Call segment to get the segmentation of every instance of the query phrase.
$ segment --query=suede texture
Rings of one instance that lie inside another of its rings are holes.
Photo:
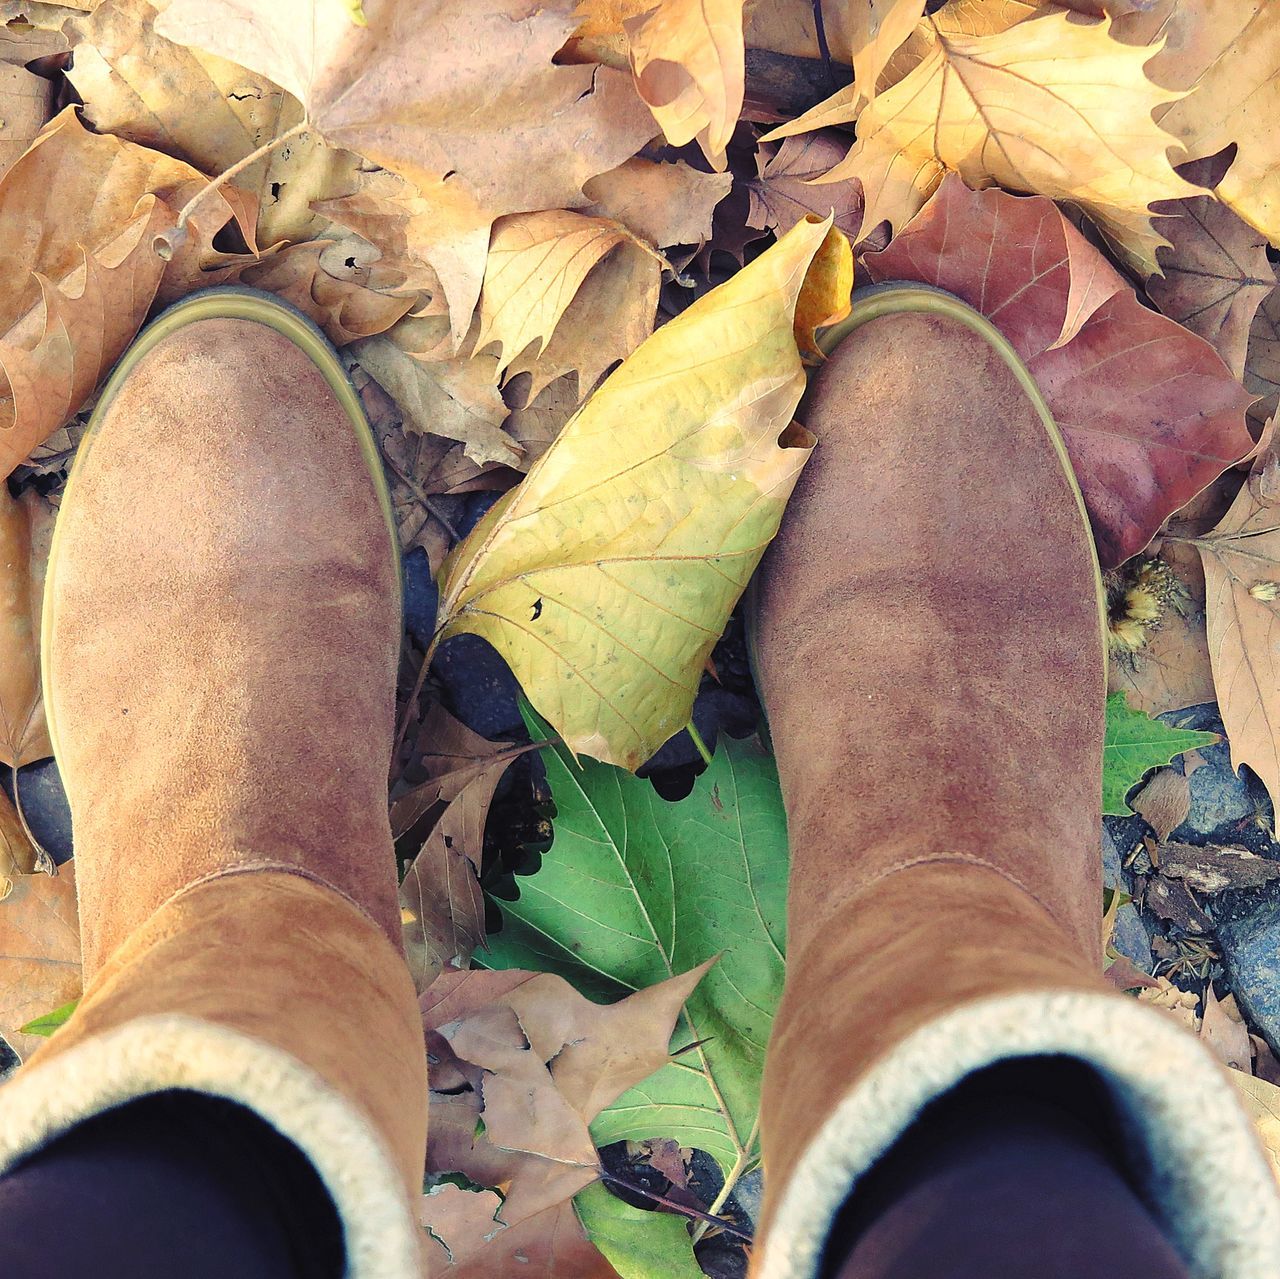
[[[285,337],[252,320],[208,319],[183,327],[146,355],[123,384],[76,469],[72,495],[59,514],[58,549],[52,571],[47,696],[57,727],[60,766],[73,814],[85,972],[91,979],[113,950],[169,896],[200,877],[255,865],[293,867],[335,887],[368,913],[397,946],[401,934],[386,798],[400,629],[397,569],[387,527],[353,426],[310,359]]]

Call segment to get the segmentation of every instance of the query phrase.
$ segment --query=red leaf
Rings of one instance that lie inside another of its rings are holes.
[[[947,290],[986,315],[1006,336],[1034,376],[1065,439],[1091,517],[1103,567],[1114,566],[1142,550],[1167,518],[1252,448],[1243,417],[1251,399],[1213,348],[1178,324],[1142,306],[1127,283],[1044,196],[1016,197],[995,189],[971,193],[958,177],[949,176],[931,201],[882,252],[866,255],[866,268],[874,280],[915,280]]]

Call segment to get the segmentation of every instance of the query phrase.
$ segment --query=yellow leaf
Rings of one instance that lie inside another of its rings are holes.
[[[495,342],[501,349],[499,367],[512,377],[526,371],[532,375],[531,396],[535,396],[553,380],[571,371],[579,374],[579,394],[585,394],[609,365],[626,356],[653,330],[661,273],[660,259],[615,222],[559,209],[535,214],[513,215],[495,222],[480,304],[480,328],[473,350],[480,352]]]
[[[483,3],[419,5],[416,0],[364,0],[365,27],[356,26],[343,0],[172,0],[154,26],[166,39],[203,49],[262,74],[301,100],[311,125],[333,146],[347,147],[408,179],[431,208],[428,257],[449,300],[455,343],[463,341],[478,297],[492,220],[506,214],[582,204],[581,184],[634,154],[653,134],[653,121],[627,74],[608,68],[558,65],[554,57],[578,25],[568,5],[537,5],[524,0],[487,0]]]
[[[95,129],[173,155],[212,175],[223,171],[302,120],[302,106],[264,77],[222,58],[172,42],[155,32],[155,19],[170,0],[105,0],[93,13],[67,24],[76,40],[74,62],[68,74],[84,102],[86,116]],[[356,185],[359,160],[353,153],[326,147],[313,132],[291,138],[237,176],[236,183],[258,197],[257,240],[264,245],[311,238],[324,230],[324,220],[311,210],[312,202],[345,194]]]
[[[829,322],[848,311],[847,271],[831,271],[829,262],[851,256],[847,240],[827,223],[807,218],[747,267],[656,332],[607,381],[568,424],[518,488],[496,505],[447,561],[441,578],[440,639],[465,631],[485,637],[506,659],[532,702],[575,750],[634,769],[687,721],[704,662],[780,520],[782,509],[810,449],[781,446],[806,378],[794,334],[797,314]]]
[[[1151,83],[1142,69],[1152,51],[1119,44],[1104,23],[1085,23],[1059,10],[991,34],[964,36],[927,19],[921,30],[930,37],[922,61],[899,82],[881,92],[859,117],[849,90],[767,137],[779,137],[822,125],[858,119],[858,138],[846,158],[822,180],[860,179],[867,199],[863,227],[868,231],[887,219],[896,230],[919,211],[947,169],[957,171],[972,188],[992,186],[1076,202],[1105,230],[1130,263],[1147,275],[1158,270],[1154,251],[1165,242],[1154,227],[1150,202],[1194,195],[1199,190],[1176,174],[1165,153],[1173,138],[1152,120],[1152,111],[1180,96]]]
[[[52,754],[43,710],[39,661],[40,614],[45,568],[54,518],[44,500],[29,490],[19,500],[11,497],[6,486],[0,482],[0,654],[0,761],[14,768]]]
[[[1264,1080],[1236,1071],[1231,1071],[1230,1076],[1237,1089],[1245,1109],[1254,1123],[1274,1174],[1280,1183],[1280,1089]]]
[[[892,55],[911,33],[924,12],[925,0],[868,0],[850,6],[854,76],[854,84],[862,97],[869,101],[875,97],[877,83]]]
[[[1209,157],[1234,142],[1238,153],[1214,194],[1273,243],[1280,243],[1280,156],[1275,143],[1275,124],[1280,112],[1280,6],[1255,0],[1200,0],[1175,6],[1164,0],[1152,14],[1135,14],[1123,24],[1137,34],[1155,33],[1166,41],[1146,69],[1155,82],[1176,90],[1194,90],[1157,114],[1158,122],[1185,146],[1188,158]]]
[[[624,22],[637,88],[671,144],[679,146],[698,138],[705,154],[718,170],[724,168],[724,153],[742,110],[745,81],[745,56],[742,0],[663,0],[653,11]]]

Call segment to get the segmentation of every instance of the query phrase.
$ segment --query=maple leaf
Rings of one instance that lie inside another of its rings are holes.
[[[52,98],[52,86],[50,81],[31,72],[20,66],[0,64],[0,99],[4,104],[3,117],[0,121],[0,177],[9,170],[38,135],[49,115]]]
[[[537,346],[536,356],[543,353],[589,274],[606,270],[611,261],[620,263],[624,277],[632,274],[621,260],[627,255],[636,256],[651,277],[650,287],[640,291],[649,298],[649,315],[656,309],[660,262],[618,223],[565,210],[513,215],[497,220],[493,227],[479,309],[479,329],[473,348],[477,353],[495,343],[500,349],[499,368],[505,369],[532,344]],[[604,364],[623,357],[649,333],[630,334],[632,345],[614,352],[605,337],[613,338],[615,328],[592,331],[589,345],[581,354],[586,360],[593,349],[606,348]],[[611,279],[601,287],[615,300],[622,292]]]
[[[1253,0],[1202,0],[1194,5],[1161,0],[1149,12],[1134,14],[1117,25],[1124,39],[1145,42],[1159,38],[1163,43],[1147,65],[1147,74],[1155,83],[1183,92],[1157,113],[1158,123],[1185,147],[1188,160],[1211,156],[1234,143],[1239,150],[1215,194],[1272,242],[1280,242],[1280,169],[1271,124],[1280,112],[1280,78],[1276,74],[1275,51],[1280,40],[1280,11],[1272,4],[1260,4]]]
[[[944,289],[978,309],[1000,329],[1030,371],[1063,437],[1087,505],[1104,568],[1118,564],[1145,547],[1167,518],[1249,450],[1251,443],[1243,418],[1249,398],[1212,347],[1177,324],[1144,308],[1122,278],[1045,197],[1016,197],[997,190],[970,192],[959,178],[951,175],[922,213],[881,252],[865,255],[867,270],[874,280],[915,280]]]
[[[584,214],[612,219],[656,247],[704,243],[711,236],[714,207],[727,195],[733,182],[731,173],[704,173],[683,162],[661,162],[635,156],[614,169],[590,179],[582,188],[592,204],[580,210]]]
[[[41,693],[39,642],[43,584],[53,526],[53,516],[46,502],[31,490],[14,500],[6,486],[0,484],[0,649],[5,657],[0,672],[0,761],[14,769],[52,754]]]
[[[257,71],[300,99],[309,122],[332,145],[349,148],[408,179],[433,209],[420,232],[449,303],[455,339],[461,343],[478,297],[492,221],[503,214],[583,205],[582,183],[636,153],[652,133],[652,120],[626,75],[607,68],[556,65],[552,59],[576,27],[569,4],[533,4],[525,0],[486,0],[461,7],[440,1],[426,5],[399,0],[367,0],[365,27],[354,25],[340,0],[278,0],[267,7],[250,0],[173,0],[155,24],[159,34],[180,44],[194,45]]]
[[[809,448],[779,445],[805,383],[797,341],[807,350],[813,323],[845,312],[853,266],[847,240],[826,225],[807,220],[740,272],[655,333],[606,381],[532,468],[520,487],[493,507],[451,557],[442,572],[439,640],[467,630],[487,639],[505,657],[527,695],[574,750],[636,768],[687,720],[705,660],[770,538]]]
[[[697,138],[706,156],[718,170],[724,168],[724,153],[741,113],[745,82],[745,55],[742,0],[660,0],[653,9],[624,22],[637,89],[672,145],[681,146]]]
[[[672,805],[658,797],[649,783],[590,760],[577,764],[563,745],[550,745],[543,755],[556,808],[553,843],[536,874],[518,879],[520,899],[503,905],[504,929],[493,938],[487,962],[500,968],[537,966],[559,973],[596,998],[615,998],[718,954],[720,959],[689,999],[675,1042],[674,1060],[601,1113],[590,1128],[597,1144],[665,1136],[712,1154],[731,1183],[759,1159],[757,1132],[765,1045],[782,988],[787,844],[775,763],[757,744],[723,741],[687,799]]]
[[[291,246],[240,273],[241,283],[272,292],[315,321],[334,345],[340,347],[384,332],[394,326],[413,306],[413,298],[374,290],[331,274],[324,266],[325,253],[333,242],[322,240]]]
[[[1151,111],[1179,95],[1154,85],[1142,71],[1150,51],[1119,44],[1102,23],[1083,23],[1058,10],[990,34],[967,36],[930,17],[920,27],[926,51],[918,65],[858,114],[856,96],[848,89],[803,117],[765,136],[770,140],[857,118],[859,136],[847,156],[823,180],[860,179],[867,200],[863,225],[869,229],[886,220],[897,230],[918,211],[949,169],[977,188],[992,185],[1076,202],[1107,232],[1129,262],[1149,275],[1157,269],[1155,251],[1164,241],[1152,224],[1151,201],[1192,196],[1198,191],[1175,172],[1165,154],[1174,139],[1153,121]]]
[[[1253,393],[1264,398],[1251,411],[1251,417],[1262,423],[1274,415],[1280,406],[1280,288],[1274,288],[1263,300],[1254,318],[1250,331],[1244,373],[1245,386]]]
[[[835,225],[852,241],[857,241],[862,224],[863,201],[861,185],[856,179],[815,185],[814,180],[826,174],[842,159],[847,150],[847,140],[830,131],[818,131],[786,139],[776,147],[766,143],[758,151],[758,177],[747,181],[750,203],[747,225],[783,234],[805,216],[833,217]]]
[[[1146,293],[1159,310],[1211,343],[1238,378],[1243,377],[1250,329],[1259,306],[1276,285],[1275,274],[1267,258],[1266,239],[1213,195],[1199,195],[1181,200],[1156,202],[1152,210],[1165,215],[1160,226],[1170,245],[1156,250],[1163,275],[1153,276],[1146,285]],[[1179,172],[1198,185],[1210,186],[1214,158],[1179,167]]]
[[[1280,611],[1280,458],[1271,444],[1255,458],[1251,475],[1220,523],[1210,532],[1194,540],[1205,570],[1208,641],[1220,712],[1230,745],[1233,769],[1245,763],[1262,779],[1274,801],[1280,798]]]
[[[1109,694],[1106,704],[1106,731],[1103,756],[1103,813],[1111,815],[1127,815],[1132,811],[1124,797],[1149,770],[1168,764],[1176,755],[1219,741],[1218,735],[1210,732],[1170,728],[1164,724],[1128,707],[1123,692]]]
[[[177,157],[206,173],[219,174],[302,121],[302,105],[265,78],[222,58],[168,40],[155,30],[156,16],[167,8],[169,0],[106,0],[90,13],[66,24],[75,42],[75,57],[67,73],[85,105],[85,116],[95,129]],[[354,154],[325,146],[315,134],[307,133],[289,138],[235,177],[238,186],[254,193],[258,206],[256,237],[262,244],[309,239],[323,229],[323,220],[311,210],[311,202],[346,193],[356,185],[359,160]]]
[[[707,970],[705,965],[605,1006],[591,1003],[557,975],[528,972],[445,972],[420,999],[429,1050],[438,1062],[430,1113],[429,1172],[460,1172],[479,1186],[503,1186],[504,1198],[463,1201],[439,1188],[420,1202],[421,1217],[459,1276],[520,1274],[558,1279],[566,1273],[566,1253],[576,1258],[571,1274],[613,1273],[587,1243],[568,1201],[600,1176],[598,1157],[588,1126],[601,1109],[667,1062],[670,1035],[683,1003]]]
[[[523,451],[520,445],[500,428],[509,413],[498,388],[499,362],[495,355],[479,355],[468,358],[437,354],[434,326],[430,322],[408,316],[386,334],[361,341],[351,347],[352,354],[397,402],[410,429],[462,442],[467,457],[479,464],[497,462],[521,468]]]
[[[213,236],[247,209],[233,190],[208,197],[192,219],[193,234],[182,252],[166,264],[152,249],[154,237],[174,223],[177,209],[206,184],[204,177],[185,163],[118,139],[88,133],[70,107],[54,119],[0,182],[0,361],[8,384],[0,392],[0,412],[10,418],[0,422],[0,470],[7,475],[27,454],[73,414],[133,338],[155,297],[209,283],[208,266],[228,266],[228,257],[212,252]],[[253,255],[233,256],[230,269],[257,260]],[[57,220],[47,218],[48,209],[57,209]]]
[[[0,903],[0,1034],[23,1059],[41,1044],[40,1036],[21,1033],[20,1028],[35,1018],[75,999],[81,994],[80,945],[73,862],[58,867],[56,875],[26,874],[15,878],[11,892]]]

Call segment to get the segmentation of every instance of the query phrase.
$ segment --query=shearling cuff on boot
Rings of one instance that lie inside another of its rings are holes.
[[[1116,992],[1071,956],[1070,941],[1035,902],[999,875],[938,863],[891,874],[848,907],[846,930],[790,960],[789,987],[777,1020],[765,1085],[766,1202],[753,1279],[816,1279],[835,1216],[857,1182],[931,1101],[983,1066],[1011,1058],[1058,1054],[1094,1067],[1116,1104],[1142,1199],[1197,1279],[1260,1279],[1280,1269],[1280,1194],[1258,1140],[1223,1067],[1169,1015]]]
[[[0,1091],[0,1174],[90,1116],[144,1095],[179,1088],[225,1097],[254,1110],[302,1150],[316,1169],[336,1206],[344,1230],[348,1275],[355,1279],[407,1279],[419,1276],[419,1233],[412,1205],[422,1182],[426,1107],[425,1053],[415,994],[402,958],[376,925],[340,895],[301,876],[268,871],[228,875],[196,884],[169,901],[127,941],[93,980],[74,1016]]]

